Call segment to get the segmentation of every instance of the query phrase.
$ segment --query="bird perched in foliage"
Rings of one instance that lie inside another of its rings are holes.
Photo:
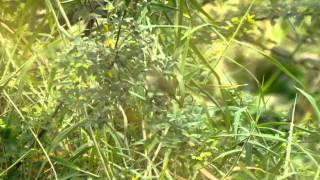
[[[163,73],[155,69],[151,69],[146,71],[146,85],[148,90],[152,92],[161,92],[166,94],[170,97],[175,97],[176,89],[178,83],[176,79],[175,78],[169,79],[169,80],[164,77]]]
[[[166,79],[163,73],[158,70],[154,69],[148,69],[150,70],[146,70],[146,73],[145,82],[147,90],[154,93],[158,93],[160,92],[165,94],[176,101],[181,107],[181,102],[177,99],[176,95],[176,91],[178,84],[178,82],[176,78],[174,77],[170,79]]]

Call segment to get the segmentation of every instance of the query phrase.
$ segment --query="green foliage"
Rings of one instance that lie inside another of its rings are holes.
[[[318,4],[316,0],[292,1],[253,1],[249,0],[207,1],[190,0],[114,1],[101,0],[87,1],[47,1],[40,2],[28,0],[24,1],[0,1],[0,48],[0,150],[0,178],[9,179],[90,179],[291,179],[318,179],[320,171],[318,151],[319,147],[319,76],[317,72],[319,31]],[[151,80],[147,72],[156,72]]]

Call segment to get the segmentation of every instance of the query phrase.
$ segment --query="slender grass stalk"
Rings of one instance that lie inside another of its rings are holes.
[[[90,130],[90,134],[92,139],[98,155],[101,163],[103,167],[103,169],[107,179],[111,179],[111,176],[108,169],[110,169],[109,164],[107,166],[101,152],[97,142],[93,131],[91,125],[89,129]]]
[[[20,158],[19,158],[12,164],[6,169],[4,170],[0,173],[0,177],[4,176],[8,171],[20,162],[26,157],[33,151],[34,151],[34,149],[30,149],[24,153],[23,154]]]
[[[29,130],[32,134],[38,144],[43,152],[49,163],[53,172],[55,179],[58,180],[58,176],[54,167],[53,163],[52,163],[50,158],[48,154],[40,141],[37,136],[31,128],[32,127],[28,127]],[[2,91],[8,100],[11,104],[22,119],[24,122],[25,120],[25,118],[14,102],[12,100],[8,94],[7,94],[5,90]]]
[[[285,162],[284,167],[283,176],[287,176],[289,173],[289,166],[291,159],[292,144],[293,138],[294,124],[295,112],[297,100],[297,96],[296,94],[295,100],[293,105],[291,121],[290,126],[288,138],[288,140],[286,152]]]
[[[244,15],[242,17],[235,31],[232,35],[224,49],[221,51],[220,55],[213,65],[212,64],[213,69],[215,69],[222,59],[225,54],[229,48],[232,41],[235,39],[239,32],[243,24],[245,19],[248,15],[252,8],[256,0],[252,0]]]
[[[65,12],[63,7],[60,2],[60,0],[55,0],[56,3],[60,12],[61,12],[61,14],[63,17],[67,25],[68,29],[71,29],[71,25],[69,20]]]

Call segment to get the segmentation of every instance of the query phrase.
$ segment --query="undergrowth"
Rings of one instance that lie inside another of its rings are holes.
[[[312,42],[317,44],[319,20],[315,18],[319,4],[311,0],[298,3],[246,0],[204,2],[195,0],[157,1],[60,1],[47,0],[40,3],[33,1],[1,1],[0,28],[0,91],[0,179],[238,179],[318,179],[320,170],[319,163],[319,128],[320,112],[317,105],[319,101],[319,91],[316,87],[318,81],[311,81],[309,76],[317,78],[317,61],[302,57],[303,53],[311,54],[318,49]],[[280,49],[287,46],[295,48]]]

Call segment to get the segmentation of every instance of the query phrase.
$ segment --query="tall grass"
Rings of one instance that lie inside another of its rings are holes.
[[[319,157],[317,153],[319,133],[318,128],[319,112],[317,96],[312,94],[299,77],[281,60],[275,57],[267,50],[249,40],[255,24],[261,23],[252,18],[266,4],[256,1],[237,1],[240,8],[231,15],[226,14],[223,21],[214,18],[199,1],[189,0],[140,2],[120,1],[47,1],[40,3],[33,1],[0,3],[1,12],[0,17],[0,71],[1,75],[0,84],[0,178],[9,179],[211,179],[319,179]],[[248,62],[255,58],[268,62],[278,71],[277,77],[284,76],[294,86],[296,97],[293,102],[288,99],[287,112],[270,108],[267,94],[272,85],[266,85],[263,79],[257,78],[251,67],[241,62],[241,54],[234,56],[232,52],[242,48],[244,53],[255,53]],[[170,86],[176,91],[171,95],[164,88],[153,91],[146,84],[146,73],[149,69],[158,71],[166,84],[160,84],[156,87]],[[244,84],[231,75],[235,70],[241,70],[248,82]],[[299,99],[304,99],[310,107],[299,112]],[[229,9],[234,6],[220,1],[211,5]],[[298,118],[309,115],[308,125]]]

